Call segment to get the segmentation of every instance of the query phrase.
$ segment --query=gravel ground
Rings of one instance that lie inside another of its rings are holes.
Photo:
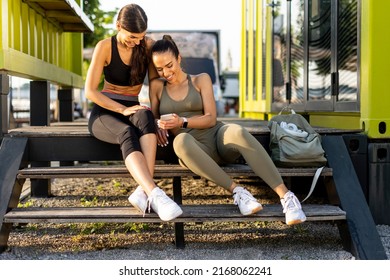
[[[37,224],[15,225],[8,241],[9,248],[0,255],[0,260],[124,260],[128,259],[145,260],[265,260],[354,260],[353,255],[343,249],[337,226],[328,222],[308,222],[294,226],[288,226],[280,222],[251,222],[237,223],[189,223],[185,225],[186,248],[178,250],[173,243],[174,237],[173,223],[139,224],[110,224],[106,223],[84,224]],[[55,179],[52,184],[52,198],[40,199],[27,197],[23,199],[20,206],[84,206],[111,205],[122,206],[128,205],[127,197],[135,187],[135,182],[130,179]],[[204,180],[183,179],[183,203],[232,203],[232,198],[227,192]],[[242,179],[240,183],[248,188],[264,204],[275,202],[275,195],[266,187],[258,187],[256,182],[249,179]],[[378,230],[388,257],[390,260],[390,226],[377,225]],[[159,180],[158,184],[171,196],[171,180]],[[311,199],[318,200],[321,195],[315,193]]]

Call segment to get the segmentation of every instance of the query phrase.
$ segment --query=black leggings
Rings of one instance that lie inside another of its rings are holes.
[[[121,114],[105,109],[95,104],[94,105],[89,119],[89,123],[88,125],[89,131],[93,136],[102,141],[114,144],[119,144],[124,161],[129,154],[135,151],[142,151],[139,139],[143,135],[151,133],[156,133],[156,127],[153,115],[151,111],[146,109],[139,110],[135,113],[129,116],[124,116]],[[117,100],[116,101],[128,107],[138,105],[138,102]]]

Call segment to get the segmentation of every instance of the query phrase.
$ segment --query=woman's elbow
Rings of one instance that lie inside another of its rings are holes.
[[[216,125],[217,121],[216,117],[210,116],[209,125],[209,127],[212,127]]]
[[[85,90],[85,95],[86,99],[91,100],[92,98],[93,100],[92,95],[90,90]]]
[[[85,87],[85,97],[90,100],[93,100],[95,95],[95,90],[90,85],[86,84]]]

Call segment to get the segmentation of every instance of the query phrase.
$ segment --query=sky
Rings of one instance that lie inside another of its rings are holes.
[[[238,70],[240,65],[241,41],[241,0],[167,0],[100,0],[100,9],[110,11],[130,3],[135,3],[141,6],[145,11],[148,17],[148,29],[153,30],[220,30],[221,59],[222,69],[228,68],[228,58],[230,53],[232,70]]]

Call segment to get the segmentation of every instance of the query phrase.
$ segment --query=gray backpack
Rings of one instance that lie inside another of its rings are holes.
[[[277,167],[317,167],[308,195],[300,202],[303,202],[309,198],[313,191],[320,175],[327,162],[324,151],[321,144],[321,137],[310,125],[303,116],[296,114],[294,110],[290,109],[292,114],[282,114],[283,110],[269,121],[268,126],[270,130],[270,145],[271,157]]]
[[[281,114],[282,112],[275,116],[269,121],[268,126],[270,130],[270,145],[271,157],[277,167],[317,167],[324,166],[327,162],[324,151],[321,144],[321,137],[310,125],[303,116],[300,115],[291,110],[292,114]]]

